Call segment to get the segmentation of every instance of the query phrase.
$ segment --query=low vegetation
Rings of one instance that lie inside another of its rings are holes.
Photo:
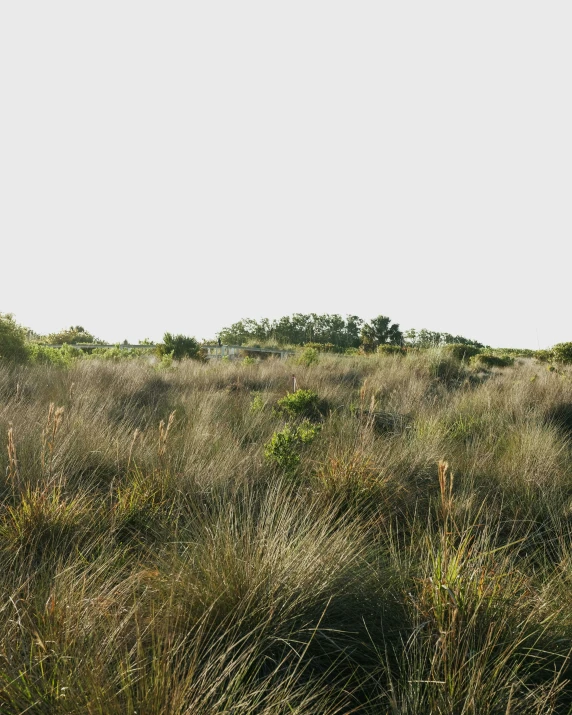
[[[563,359],[545,363],[512,355],[501,363],[481,359],[497,354],[483,349],[472,355],[444,348],[384,350],[351,356],[316,350],[318,360],[203,361],[151,353],[106,359],[102,352],[86,356],[73,346],[33,359],[24,334],[19,332],[26,355],[0,362],[0,713],[125,715],[131,713],[179,715],[225,713],[252,715],[416,714],[472,715],[569,713],[571,709],[572,581],[572,368]]]

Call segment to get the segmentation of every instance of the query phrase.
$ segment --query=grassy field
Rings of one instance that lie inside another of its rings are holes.
[[[314,366],[270,359],[253,364],[180,362],[160,371],[144,357],[116,363],[82,359],[67,368],[48,365],[0,366],[0,592],[0,713],[183,715],[238,714],[331,715],[335,713],[473,715],[571,712],[572,580],[572,367],[549,368],[528,358],[503,369],[468,365],[437,349],[398,355],[359,357],[322,355]],[[292,388],[292,373],[301,392],[282,400]]]

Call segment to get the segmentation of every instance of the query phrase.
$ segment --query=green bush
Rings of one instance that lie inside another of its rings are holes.
[[[448,344],[442,348],[445,353],[458,360],[467,360],[479,354],[481,349],[475,346],[462,344]]]
[[[534,354],[535,359],[540,362],[549,362],[554,359],[554,355],[552,350],[536,350]]]
[[[252,400],[250,406],[250,413],[256,413],[260,412],[264,409],[265,403],[260,393],[256,392],[252,395]]]
[[[270,440],[265,446],[264,452],[267,459],[274,462],[287,473],[292,474],[295,472],[300,462],[300,452],[303,445],[311,442],[319,433],[320,427],[305,421],[296,427],[287,424],[281,431],[274,432]]]
[[[315,350],[319,352],[336,352],[336,346],[332,343],[324,343],[308,342],[303,345],[306,349],[310,348]]]
[[[82,326],[72,326],[68,329],[65,329],[57,333],[54,333],[47,336],[48,342],[52,344],[79,344],[83,343],[88,344],[101,343],[103,342],[88,331]]]
[[[166,332],[163,338],[163,344],[159,346],[159,352],[161,356],[171,353],[174,360],[179,360],[186,358],[201,360],[204,358],[199,342],[193,337],[182,335],[183,334],[176,335]]]
[[[297,357],[296,362],[304,365],[309,367],[310,366],[319,363],[319,353],[317,349],[310,347],[306,347]]]
[[[84,357],[83,352],[79,349],[73,347],[69,344],[65,344],[60,348],[55,348],[37,344],[30,344],[28,347],[28,354],[31,362],[37,364],[50,364],[62,367],[68,367],[76,360]]]
[[[320,416],[319,401],[318,394],[310,390],[299,389],[292,393],[289,393],[278,401],[275,408],[275,413],[281,415],[285,415],[292,418],[304,417],[308,418]]]
[[[127,359],[132,359],[148,352],[135,349],[131,349],[121,348],[118,344],[110,348],[95,348],[89,357],[97,359],[107,360],[117,362]]]
[[[572,363],[572,342],[566,342],[562,343],[559,343],[553,346],[552,350],[553,358],[555,362],[563,363],[567,364]]]
[[[483,367],[487,368],[492,367],[506,367],[511,366],[514,362],[514,358],[507,356],[501,356],[481,353],[473,356],[470,359],[470,363],[478,367]]]
[[[0,360],[6,360],[19,363],[26,362],[28,358],[28,353],[26,343],[26,330],[15,322],[12,314],[4,314],[0,313]]]
[[[170,369],[173,365],[173,351],[160,353],[160,360],[156,367],[157,370],[166,370]]]

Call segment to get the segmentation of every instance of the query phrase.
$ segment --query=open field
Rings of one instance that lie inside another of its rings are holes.
[[[316,365],[271,359],[253,363],[180,361],[161,369],[143,358],[120,361],[78,360],[66,368],[47,365],[0,366],[0,713],[209,715],[214,713],[308,715],[359,713],[474,715],[571,712],[572,582],[572,369],[516,360],[513,367],[482,369],[437,349],[392,355],[351,356],[320,355]],[[277,404],[292,388],[292,373],[303,392]]]

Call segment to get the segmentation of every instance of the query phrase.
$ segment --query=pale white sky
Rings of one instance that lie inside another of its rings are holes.
[[[294,312],[354,313],[366,319],[385,313],[405,329],[413,327],[460,333],[493,345],[535,347],[572,339],[570,267],[572,224],[572,5],[568,2],[404,2],[316,0],[163,2],[23,0],[0,4],[0,309],[41,333],[79,323],[108,341],[160,338],[165,330],[207,337],[242,317],[276,317]]]

